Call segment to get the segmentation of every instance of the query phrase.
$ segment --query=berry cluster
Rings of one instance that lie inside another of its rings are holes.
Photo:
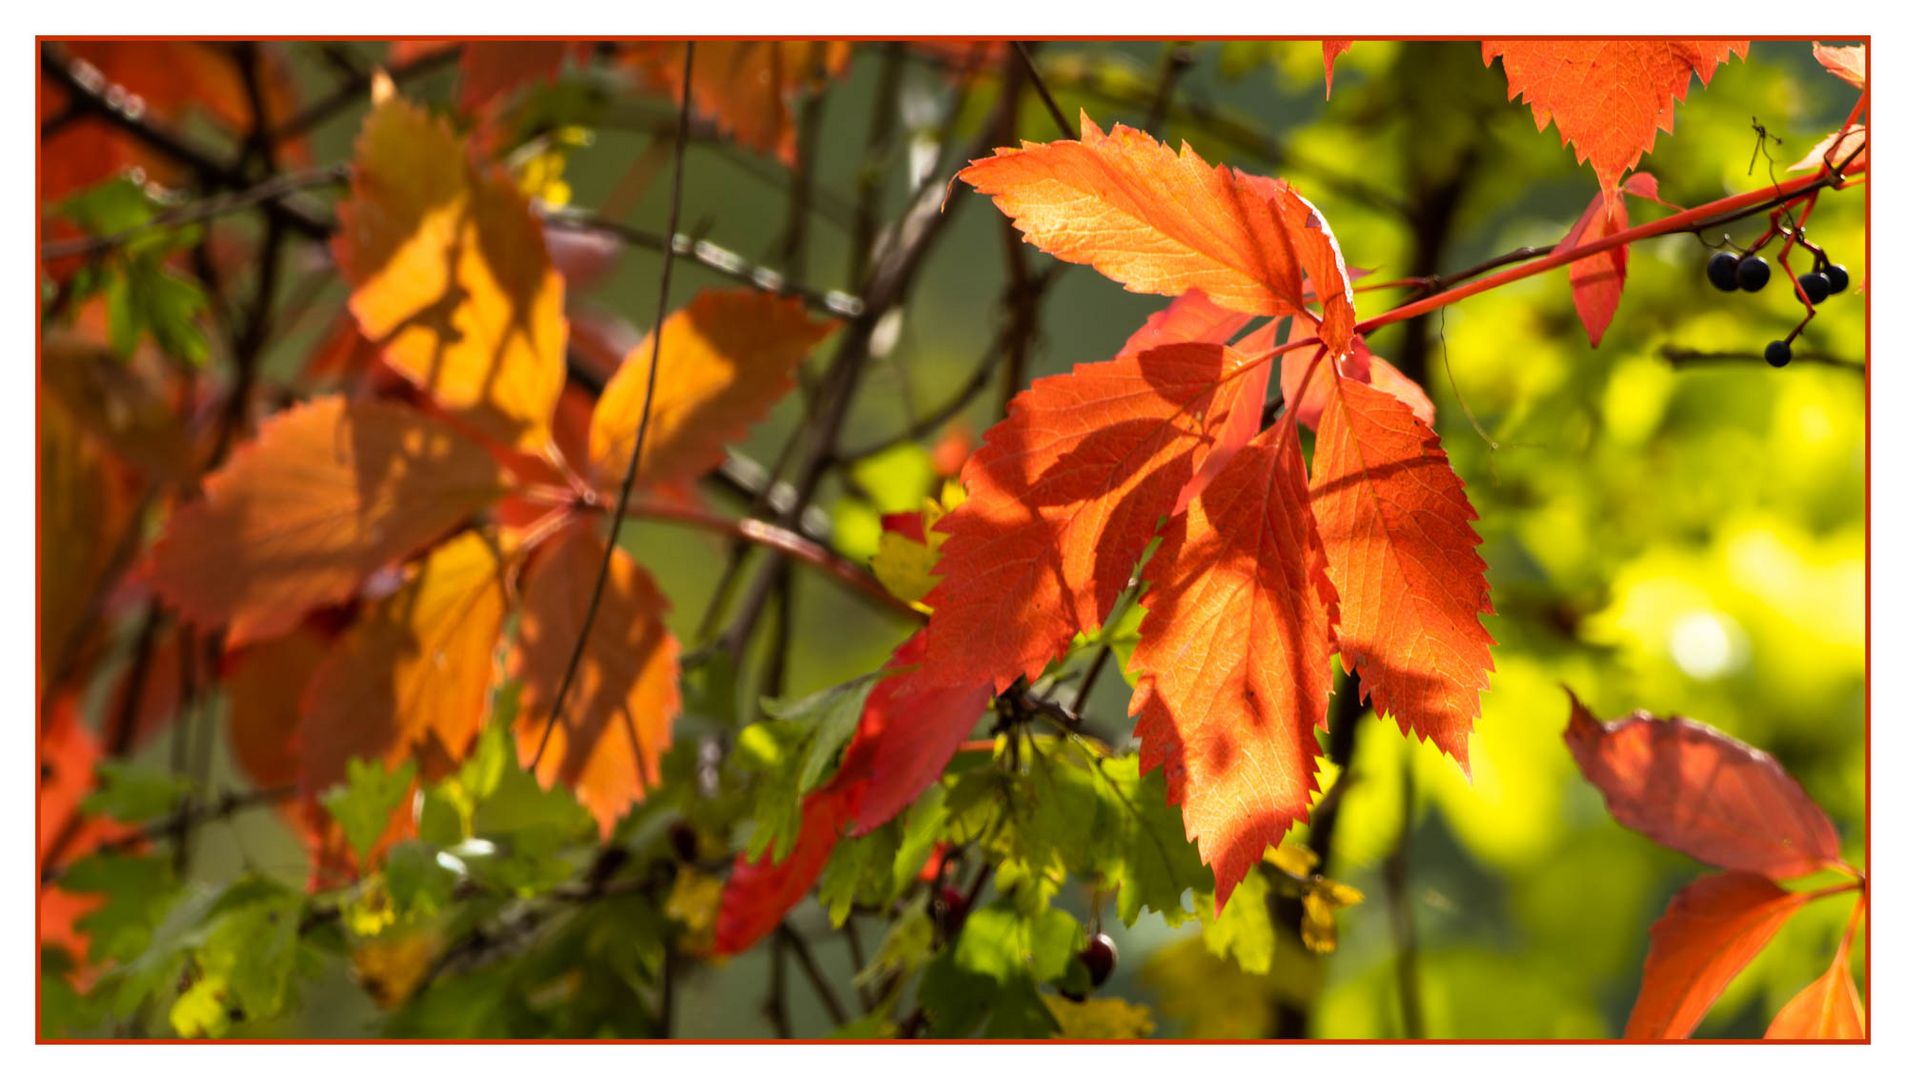
[[[1779,255],[1779,261],[1793,283],[1796,295],[1806,308],[1807,315],[1786,338],[1769,342],[1762,355],[1772,367],[1785,367],[1792,359],[1792,344],[1814,315],[1814,308],[1831,296],[1845,291],[1851,280],[1844,266],[1831,262],[1824,250],[1806,241],[1803,228],[1784,229],[1776,218],[1774,226],[1750,248],[1740,254],[1726,250],[1717,250],[1708,260],[1706,271],[1709,282],[1722,292],[1742,291],[1755,294],[1772,280],[1772,265],[1757,252],[1777,235],[1788,238]],[[1795,275],[1787,261],[1791,249],[1797,244],[1815,256],[1812,271]]]

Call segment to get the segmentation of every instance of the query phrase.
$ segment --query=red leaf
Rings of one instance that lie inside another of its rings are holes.
[[[1778,878],[1797,877],[1816,871],[1839,860],[1839,840],[1831,821],[1778,762],[1765,753],[1702,724],[1676,716],[1662,720],[1642,710],[1612,724],[1602,724],[1571,692],[1571,716],[1564,737],[1586,778],[1604,794],[1611,815],[1628,828],[1711,865]]]
[[[1403,401],[1425,425],[1433,427],[1436,415],[1435,405],[1421,386],[1384,359],[1370,352],[1359,335],[1353,341],[1339,368],[1344,377],[1369,384]],[[1334,392],[1334,382],[1324,377],[1323,368],[1305,384],[1305,377],[1310,368],[1309,359],[1300,360],[1294,355],[1287,355],[1280,367],[1280,388],[1287,407],[1304,426],[1315,429],[1326,403]]]
[[[1806,902],[1806,897],[1787,892],[1763,876],[1736,870],[1700,878],[1676,895],[1664,916],[1654,924],[1639,996],[1629,1016],[1624,1039],[1681,1039],[1689,1036],[1727,985],[1764,947],[1785,921]]]
[[[1826,973],[1802,990],[1779,1011],[1766,1032],[1766,1039],[1827,1040],[1859,1040],[1867,1037],[1865,1011],[1849,965],[1850,933],[1841,943]]]
[[[1199,288],[1217,305],[1242,313],[1295,316],[1319,323],[1324,340],[1338,353],[1347,346],[1355,320],[1342,261],[1322,216],[1285,181],[1254,177],[1205,162],[1187,146],[1178,155],[1143,132],[1117,124],[1108,136],[1082,114],[1080,139],[1002,149],[962,170],[960,178],[994,199],[1031,243],[1064,261],[1089,265],[1132,291],[1177,295]],[[1305,306],[1303,276],[1308,275],[1325,313],[1321,319]]]
[[[838,839],[849,812],[850,794],[831,785],[813,793],[805,800],[798,841],[786,860],[774,864],[771,850],[752,862],[739,857],[724,890],[717,918],[714,950],[719,956],[741,953],[772,931],[818,880]]]
[[[896,650],[889,668],[898,670],[886,678],[869,694],[860,725],[832,785],[862,788],[855,801],[854,835],[863,835],[892,819],[936,780],[982,715],[993,693],[990,681],[951,687],[936,684],[925,670],[914,666],[925,653],[927,632],[922,630]]]
[[[944,687],[988,685],[1000,691],[1022,675],[1035,676],[1080,633],[1097,627],[1118,598],[1162,517],[1172,511],[1237,401],[1249,361],[1219,344],[1179,344],[1076,368],[1069,374],[1040,379],[1013,400],[1008,418],[994,427],[960,473],[968,499],[938,524],[947,538],[934,571],[942,578],[924,602],[935,610],[924,653],[925,679]]]
[[[1675,103],[1686,98],[1692,73],[1710,83],[1717,68],[1734,54],[1746,57],[1748,41],[1690,41],[1651,39],[1577,40],[1484,40],[1481,44],[1485,65],[1502,56],[1509,94],[1530,104],[1539,131],[1546,128],[1552,118],[1562,139],[1575,147],[1578,160],[1590,163],[1596,172],[1605,198],[1614,199],[1621,177],[1654,145],[1656,128],[1672,133]]]
[[[1326,99],[1330,98],[1334,73],[1334,64],[1337,58],[1354,44],[1354,39],[1321,39],[1324,62],[1326,85]]]
[[[1331,679],[1329,660],[1336,594],[1325,574],[1323,546],[1312,516],[1297,432],[1288,417],[1250,441],[1183,516],[1170,521],[1148,571],[1153,586],[1142,601],[1147,610],[1132,664],[1140,679],[1132,701],[1143,769],[1164,768],[1169,800],[1183,807],[1186,832],[1215,871],[1218,905],[1293,823],[1307,820],[1318,746],[1313,729],[1326,725]]]
[[[1404,731],[1428,739],[1468,770],[1467,741],[1493,666],[1488,648],[1495,643],[1479,621],[1493,610],[1473,522],[1476,515],[1435,434],[1396,397],[1360,383],[1321,372],[1312,378],[1336,384],[1320,419],[1313,458],[1312,505],[1328,563],[1328,574],[1340,597],[1338,645],[1346,670],[1359,673],[1364,693],[1377,711],[1394,717]]]
[[[591,43],[550,41],[488,41],[467,41],[460,57],[459,107],[466,112],[475,113],[520,87],[539,81],[553,81],[560,75],[565,59],[573,55],[581,62],[586,60],[592,47]]]
[[[1627,246],[1623,245],[1569,264],[1569,276],[1575,305],[1592,347],[1597,347],[1617,309],[1625,283],[1627,267]],[[1655,178],[1644,172],[1630,177],[1611,201],[1598,191],[1583,215],[1557,247],[1557,252],[1565,252],[1619,233],[1628,227],[1629,218],[1624,195],[1631,193],[1658,202]]]

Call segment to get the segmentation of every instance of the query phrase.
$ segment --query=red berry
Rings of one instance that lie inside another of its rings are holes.
[[[1103,933],[1092,935],[1077,957],[1086,969],[1095,988],[1103,985],[1110,977],[1116,965],[1118,954],[1116,945],[1111,938]]]

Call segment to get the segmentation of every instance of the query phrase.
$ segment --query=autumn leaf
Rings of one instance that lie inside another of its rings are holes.
[[[1826,973],[1801,991],[1776,1014],[1765,1035],[1766,1039],[1831,1040],[1858,1040],[1868,1037],[1865,1011],[1849,963],[1850,935],[1842,940]]]
[[[852,804],[849,791],[830,785],[810,795],[804,802],[799,837],[795,847],[785,860],[773,862],[771,849],[756,860],[739,859],[725,887],[716,921],[714,952],[720,956],[742,953],[775,929],[782,919],[817,883],[840,836]]]
[[[1679,1039],[1689,1037],[1728,983],[1757,955],[1789,917],[1807,901],[1805,896],[1787,892],[1760,874],[1730,871],[1701,878],[1675,895],[1665,915],[1651,927],[1651,944],[1644,967],[1640,994],[1630,1014],[1624,1035],[1625,1039]]]
[[[463,140],[442,120],[393,94],[378,103],[367,118],[356,145],[351,195],[339,208],[339,233],[332,245],[340,270],[352,289],[349,305],[365,336],[382,348],[385,361],[485,435],[532,453],[545,449],[550,417],[565,377],[564,287],[547,254],[540,227],[514,181],[500,168],[475,165]]]
[[[1866,126],[1862,124],[1851,124],[1841,131],[1836,131],[1823,138],[1800,160],[1788,168],[1789,172],[1813,172],[1825,165],[1844,172],[1857,163],[1863,163],[1868,140]]]
[[[1568,271],[1574,304],[1592,347],[1598,346],[1619,305],[1627,271],[1627,245],[1622,245],[1569,264]],[[1628,228],[1629,218],[1625,196],[1632,194],[1658,202],[1656,180],[1646,172],[1630,175],[1612,200],[1599,191],[1591,200],[1583,215],[1555,249],[1564,252],[1614,236]]]
[[[1602,792],[1614,819],[1659,843],[1717,867],[1783,879],[1811,874],[1840,860],[1839,839],[1831,821],[1774,758],[1705,725],[1679,717],[1660,719],[1640,711],[1612,724],[1603,724],[1571,693],[1571,717],[1563,737],[1587,780]]]
[[[797,155],[796,125],[792,107],[797,95],[842,74],[850,56],[850,44],[842,41],[760,41],[706,40],[695,43],[693,109],[747,148],[775,156],[786,165],[795,163]],[[680,42],[639,43],[628,48],[627,59],[644,83],[680,100],[685,50]]]
[[[1392,716],[1405,732],[1426,738],[1468,770],[1467,742],[1493,665],[1489,650],[1494,641],[1480,624],[1480,616],[1494,613],[1472,522],[1477,516],[1435,433],[1402,402],[1381,390],[1322,371],[1312,377],[1336,383],[1319,421],[1312,465],[1311,503],[1341,609],[1337,643],[1346,671],[1358,673],[1362,690],[1377,712]]]
[[[870,693],[854,738],[843,752],[842,763],[830,785],[856,792],[849,805],[856,835],[865,835],[901,812],[938,778],[980,718],[994,690],[987,680],[952,686],[944,684],[937,673],[916,665],[928,654],[931,629],[916,633],[895,651],[886,676]]]
[[[673,720],[680,709],[677,661],[679,646],[662,621],[669,607],[649,573],[619,548],[614,551],[596,615],[569,696],[535,773],[542,784],[565,783],[595,816],[605,837],[623,812],[660,780],[660,758],[670,743]],[[542,743],[561,680],[577,643],[607,547],[593,520],[579,520],[542,545],[527,572],[522,592],[521,619],[512,668],[525,682],[516,730],[520,753],[526,763]]]
[[[1335,61],[1354,44],[1354,39],[1321,39],[1326,85],[1326,100],[1331,95]]]
[[[153,552],[153,584],[195,623],[208,626],[230,624],[229,639],[233,644],[275,636],[291,628],[311,608],[346,599],[371,572],[408,555],[487,505],[503,491],[504,475],[480,446],[419,411],[389,403],[326,397],[279,414],[262,425],[257,436],[205,482],[205,498],[176,512]]]
[[[1371,352],[1361,336],[1356,336],[1337,369],[1342,376],[1371,386],[1403,401],[1424,425],[1433,427],[1436,415],[1435,405],[1423,387],[1383,358]],[[1280,390],[1286,407],[1300,424],[1315,429],[1328,401],[1334,393],[1335,381],[1319,375],[1305,379],[1311,368],[1310,359],[1293,353],[1280,364]]]
[[[1347,347],[1355,320],[1344,265],[1322,216],[1286,182],[1249,176],[1224,166],[1210,166],[1187,146],[1177,155],[1142,131],[1119,125],[1107,136],[1082,112],[1080,139],[1002,149],[964,169],[958,177],[991,197],[1033,245],[1064,261],[1088,265],[1132,291],[1176,295],[1198,288],[1216,305],[1243,313],[1296,316],[1320,324],[1322,338],[1336,353]],[[1303,281],[1307,275],[1322,306],[1322,319],[1307,307]]]
[[[404,585],[369,608],[338,641],[312,677],[305,694],[300,723],[300,787],[312,796],[344,780],[352,758],[391,766],[415,756],[429,779],[464,757],[488,713],[490,694],[497,675],[496,651],[506,609],[505,556],[494,538],[467,530],[430,551],[415,567]]]
[[[967,501],[939,522],[946,537],[936,569],[942,580],[924,600],[935,611],[923,662],[931,680],[946,686],[990,685],[1000,691],[1021,676],[1036,676],[1077,634],[1097,627],[1115,603],[1163,516],[1172,511],[1234,406],[1251,367],[1242,355],[1215,344],[1179,344],[1076,368],[1071,373],[1038,380],[1012,401],[1008,418],[990,430],[960,474]]]
[[[1866,48],[1864,44],[1849,46],[1827,46],[1815,41],[1812,46],[1813,56],[1825,69],[1844,81],[1863,91],[1867,89],[1867,63]]]
[[[1314,730],[1326,724],[1336,593],[1325,573],[1325,552],[1311,513],[1299,438],[1288,416],[1252,440],[1183,515],[1169,523],[1148,571],[1152,588],[1141,600],[1147,610],[1131,665],[1139,677],[1131,705],[1145,770],[1163,767],[1170,801],[1183,807],[1186,831],[1215,875],[1219,908],[1245,874],[1294,823],[1307,820],[1318,746]]]
[[[650,419],[637,484],[646,487],[692,478],[720,461],[723,446],[739,438],[794,386],[794,371],[802,359],[834,330],[836,323],[809,319],[801,302],[750,289],[704,291],[665,320]],[[608,382],[595,409],[589,434],[590,456],[598,481],[608,486],[619,482],[635,446],[654,342],[651,335],[633,348]]]
[[[586,61],[592,43],[539,40],[480,40],[465,42],[459,58],[460,80],[458,106],[467,113],[475,113],[519,88],[538,82],[553,82],[561,72],[565,60],[573,56]]]
[[[65,679],[92,635],[87,633],[89,607],[106,585],[115,560],[113,548],[130,525],[135,508],[126,486],[123,466],[83,430],[80,419],[43,386],[38,397],[38,471],[37,502],[41,535],[62,538],[59,543],[37,545],[38,633],[36,699],[48,695],[56,681]]]
[[[1654,145],[1657,129],[1672,133],[1675,103],[1687,97],[1691,75],[1698,74],[1705,85],[1732,55],[1747,56],[1747,40],[1577,39],[1573,40],[1483,40],[1481,46],[1485,65],[1501,56],[1511,98],[1518,96],[1531,106],[1538,129],[1545,130],[1552,119],[1561,138],[1575,148],[1578,162],[1589,162],[1597,174],[1605,199],[1615,200],[1622,176]]]
[[[276,638],[255,643],[227,654],[224,673],[228,746],[241,768],[259,787],[278,787],[296,782],[300,766],[300,747],[295,744],[306,689],[328,653],[334,636],[307,622]]]

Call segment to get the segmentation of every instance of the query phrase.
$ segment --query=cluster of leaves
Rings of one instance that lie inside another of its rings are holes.
[[[844,43],[716,42],[684,45],[401,42],[393,66],[458,65],[457,115],[439,116],[376,77],[327,250],[349,299],[291,401],[243,438],[260,330],[234,334],[232,398],[175,376],[207,364],[213,307],[196,281],[218,246],[122,170],[145,165],[151,147],[106,142],[98,174],[41,183],[51,233],[102,244],[81,266],[49,263],[41,482],[78,495],[59,512],[87,542],[60,558],[43,613],[41,681],[44,1028],[217,1035],[287,1014],[327,958],[345,957],[396,1035],[668,1035],[678,968],[766,947],[778,967],[808,948],[788,916],[811,893],[833,928],[879,919],[884,937],[854,973],[861,1014],[831,1016],[841,1035],[1132,1037],[1152,1031],[1150,1011],[1097,990],[1082,951],[1108,906],[1122,923],[1200,921],[1200,957],[1262,976],[1276,947],[1334,950],[1337,911],[1361,899],[1287,834],[1311,815],[1338,669],[1371,707],[1468,769],[1471,730],[1492,671],[1491,596],[1468,497],[1438,438],[1429,394],[1365,344],[1351,268],[1322,211],[1289,183],[1212,164],[1124,125],[998,151],[958,173],[1042,252],[1169,302],[1108,359],[1032,383],[919,513],[887,520],[871,569],[898,609],[925,617],[882,670],[797,700],[745,695],[733,654],[685,653],[668,626],[667,576],[619,544],[618,490],[637,492],[636,515],[707,521],[693,486],[795,386],[800,365],[836,328],[772,287],[711,289],[608,350],[575,295],[601,268],[560,240],[566,134],[508,111],[573,70],[608,68],[746,150],[798,164],[796,106],[850,62]],[[1593,166],[1603,189],[1558,249],[1592,342],[1612,321],[1626,274],[1627,194],[1659,201],[1653,177],[1631,171],[1688,89],[1746,43],[1483,42],[1520,96]],[[231,755],[309,848],[311,881],[299,890],[253,867],[218,889],[182,874],[191,830],[239,808],[204,785],[126,758],[200,694],[221,689]],[[180,45],[74,53],[104,79],[143,86],[162,121],[203,99],[220,125],[257,143],[293,114],[273,53],[183,57]],[[1705,858],[1752,878],[1719,900],[1725,917],[1766,929],[1803,898],[1767,881],[1836,865],[1831,825],[1799,864]],[[113,688],[105,748],[78,715],[89,671],[114,646],[104,613],[145,612],[135,661]],[[1110,654],[1131,684],[1136,751],[1117,752],[1088,735],[1077,711]],[[1683,1036],[1747,954],[1655,962],[1699,973],[1633,1035]],[[1769,1034],[1845,1033],[1846,947],[1827,979]],[[1019,61],[1000,42],[922,46],[955,82]],[[222,112],[207,71],[237,68],[244,105]],[[1642,89],[1613,117],[1587,91],[1616,82]],[[1301,912],[1295,941],[1277,941],[1274,908]],[[165,58],[188,69],[183,86],[150,77]],[[576,353],[608,352],[596,381]]]

